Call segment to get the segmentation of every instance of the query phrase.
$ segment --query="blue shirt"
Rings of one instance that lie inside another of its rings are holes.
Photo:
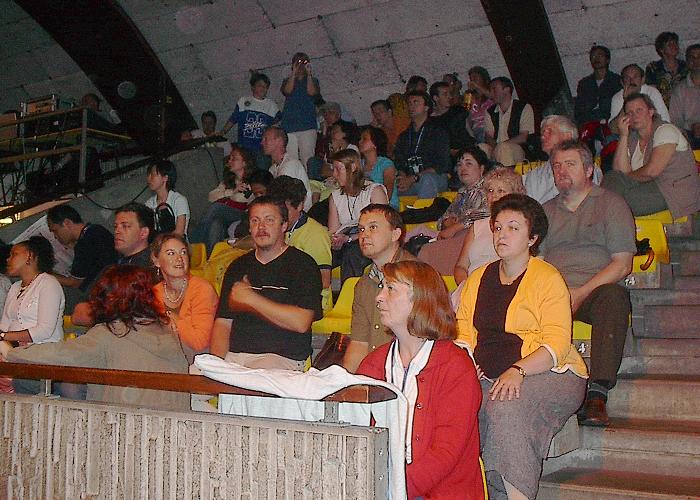
[[[307,92],[307,75],[301,80],[296,80],[294,86],[292,93],[286,98],[282,116],[281,126],[287,133],[317,129],[316,110],[314,102],[316,96],[310,96]],[[318,80],[314,78],[313,80],[316,86],[320,90]]]
[[[389,168],[395,167],[393,161],[383,156],[378,156],[375,164],[371,172],[369,172],[369,176],[370,180],[378,184],[384,184],[384,171]],[[389,197],[389,204],[394,208],[398,210],[399,206],[398,183],[394,181],[393,190]]]
[[[260,151],[260,145],[264,131],[276,121],[278,121],[281,115],[277,104],[271,99],[267,98],[260,100],[252,96],[240,98],[234,110],[229,119],[229,122],[238,126],[238,144],[252,151]]]

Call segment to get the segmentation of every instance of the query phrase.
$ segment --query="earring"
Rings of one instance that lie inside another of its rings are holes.
[[[528,243],[528,247],[531,247],[532,245],[532,243]]]

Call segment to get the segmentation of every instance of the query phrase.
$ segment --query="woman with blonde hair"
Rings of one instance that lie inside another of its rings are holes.
[[[477,417],[481,395],[474,365],[466,351],[453,344],[457,330],[446,287],[439,274],[427,264],[410,260],[385,264],[383,286],[376,299],[382,322],[395,339],[373,351],[360,364],[357,373],[394,384],[406,396],[408,403],[406,446],[406,473],[408,498],[458,498],[483,499],[484,493],[479,462],[479,438]]]
[[[332,158],[333,175],[340,187],[332,192],[329,207],[328,228],[331,235],[331,244],[333,252],[333,266],[341,265],[341,279],[343,283],[348,277],[361,276],[370,261],[361,255],[357,235],[357,226],[361,210],[370,203],[388,204],[388,198],[385,186],[365,179],[360,156],[356,151],[349,149],[338,151]]]

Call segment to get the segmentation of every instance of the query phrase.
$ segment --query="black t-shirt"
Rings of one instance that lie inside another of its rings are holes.
[[[478,332],[476,348],[474,354],[476,362],[488,378],[493,379],[498,377],[514,363],[521,359],[522,339],[514,334],[506,332],[505,325],[507,312],[522,279],[524,272],[510,285],[501,284],[499,276],[499,268],[500,260],[488,265],[481,279],[474,311],[474,325]]]
[[[83,281],[80,286],[80,290],[87,290],[95,279],[103,269],[117,261],[118,255],[114,248],[114,240],[112,235],[107,229],[100,225],[94,224],[87,224],[84,228],[74,247],[74,259],[71,268],[70,274],[76,278],[82,278]]]
[[[396,168],[410,174],[413,173],[408,164],[408,159],[415,156],[421,157],[423,169],[434,168],[438,174],[445,174],[451,172],[450,141],[448,132],[438,124],[427,120],[420,131],[415,131],[412,124],[403,132],[399,135],[394,148],[394,160]]]
[[[263,264],[256,259],[254,251],[244,255],[233,261],[226,272],[223,282],[217,317],[233,320],[230,338],[230,352],[238,352],[255,354],[272,353],[295,360],[305,360],[311,353],[311,331],[302,334],[285,329],[266,321],[253,313],[231,311],[228,305],[230,291],[233,284],[247,275],[252,286],[263,296],[277,303],[297,306],[314,312],[314,320],[322,318],[321,299],[322,283],[318,265],[309,255],[293,247],[288,247],[285,252],[269,263]]]
[[[449,148],[458,150],[474,146],[476,142],[466,129],[467,112],[460,106],[451,106],[444,114],[437,116],[431,116],[429,120],[446,130],[449,136]]]

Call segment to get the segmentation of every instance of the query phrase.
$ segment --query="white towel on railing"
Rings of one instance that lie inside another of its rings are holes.
[[[370,424],[370,416],[374,417],[376,426],[387,428],[389,432],[389,499],[406,499],[405,466],[405,451],[407,400],[396,387],[386,382],[350,373],[336,364],[322,371],[312,368],[305,373],[278,369],[250,369],[208,354],[195,356],[194,364],[207,377],[236,387],[273,394],[285,399],[230,395],[219,395],[219,413],[309,421],[318,421],[324,418],[324,403],[319,400],[351,385],[365,385],[385,387],[396,394],[396,398],[388,401],[370,404],[340,403],[339,408],[339,420],[348,424],[366,426]]]

